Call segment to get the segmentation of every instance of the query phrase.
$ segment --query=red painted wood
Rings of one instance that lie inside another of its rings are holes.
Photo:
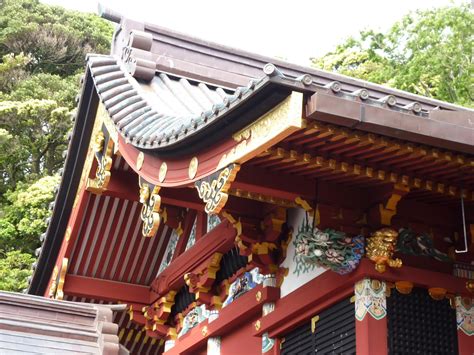
[[[71,234],[68,242],[64,237],[61,247],[56,260],[56,265],[60,270],[61,266],[63,257],[69,258],[74,244],[75,244],[81,226],[81,222],[86,212],[86,207],[90,197],[90,195],[83,187],[78,193],[78,202],[76,208],[74,208],[71,214],[68,224],[68,228],[71,228]],[[48,285],[45,290],[44,296],[49,298],[49,291],[53,280],[51,275]]]
[[[279,288],[265,287],[259,285],[245,294],[228,306],[220,310],[218,318],[210,323],[206,320],[194,328],[188,333],[176,341],[175,346],[167,352],[163,353],[167,355],[187,353],[191,352],[207,341],[207,338],[212,337],[219,336],[225,339],[228,334],[233,334],[239,329],[246,328],[245,336],[258,343],[258,349],[261,353],[261,337],[254,338],[252,334],[252,329],[254,329],[254,322],[261,314],[263,304],[267,302],[272,302],[279,298]],[[207,327],[207,332],[205,337],[202,332],[203,327]],[[260,301],[257,301],[256,295],[259,291],[261,295]],[[246,353],[255,353],[247,351],[246,343],[245,348],[241,347],[241,351],[245,349]],[[221,351],[222,354],[232,354],[232,352],[225,352]],[[235,348],[232,344],[230,347]]]
[[[384,355],[388,353],[387,334],[387,316],[379,320],[374,319],[368,312],[362,321],[356,320],[356,354],[380,355]]]
[[[196,218],[196,240],[198,240],[207,233],[207,214],[203,212],[198,212]]]
[[[127,303],[133,303],[147,305],[149,298],[149,287],[138,285],[112,281],[68,274],[66,277],[64,287],[64,293],[70,296],[83,297],[102,300]]]
[[[188,156],[177,158],[170,158],[162,159],[155,155],[146,154],[141,170],[137,169],[136,163],[138,155],[140,151],[130,144],[128,144],[119,134],[119,149],[124,159],[135,172],[151,183],[162,186],[171,187],[184,186],[192,184],[192,182],[212,174],[216,169],[223,154],[229,151],[238,143],[231,138],[226,140],[195,154],[199,163],[197,173],[194,179],[189,179],[188,170],[190,161],[194,156]],[[164,160],[167,164],[167,172],[164,182],[158,180],[160,166]]]
[[[458,329],[458,351],[460,355],[470,355],[474,354],[474,335],[469,336],[464,333],[464,332]]]
[[[152,288],[160,297],[172,289],[177,290],[184,285],[184,274],[192,271],[201,265],[208,262],[208,258],[217,252],[224,253],[233,247],[236,231],[232,225],[226,219],[214,229],[198,241],[196,241],[195,245],[182,254],[157,277],[152,283]]]
[[[341,275],[331,272],[326,272],[307,283],[285,297],[277,301],[274,311],[261,319],[261,329],[255,335],[260,336],[265,332],[269,332],[270,336],[277,337],[294,328],[321,310],[353,293],[354,284],[365,277],[392,282],[404,280],[413,282],[415,286],[424,288],[437,287],[447,288],[448,293],[469,296],[469,293],[465,287],[466,279],[458,278],[447,274],[405,266],[399,269],[388,268],[386,272],[382,274],[376,271],[372,262],[364,258],[356,271],[346,275]]]

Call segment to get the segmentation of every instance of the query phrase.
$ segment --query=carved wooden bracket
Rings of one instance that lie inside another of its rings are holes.
[[[109,136],[106,143],[106,138],[102,130],[99,130],[95,136],[92,146],[97,164],[97,168],[94,180],[89,178],[88,177],[86,188],[87,190],[96,194],[100,194],[106,190],[109,183],[111,177],[112,159],[114,143],[112,139]]]
[[[161,198],[159,195],[160,187],[151,185],[145,181],[139,178],[140,194],[140,203],[142,203],[141,215],[141,219],[143,223],[142,228],[142,235],[145,237],[154,237],[159,227],[161,218],[160,216]]]
[[[174,299],[177,292],[175,291],[169,291],[167,294],[159,299],[149,307],[143,307],[143,315],[145,319],[145,329],[151,334],[155,337],[165,337],[169,332],[170,327],[164,323],[167,321],[173,305],[174,305]]]
[[[190,273],[184,274],[184,279],[189,288],[189,292],[194,293],[197,304],[203,304],[211,305],[213,302],[213,296],[211,289],[216,277],[216,274],[220,267],[220,262],[223,255],[222,253],[216,252],[209,258],[205,264],[198,269]]]
[[[207,177],[200,180],[195,183],[200,198],[206,203],[205,208],[205,212],[209,214],[218,214],[227,202],[229,189],[236,176],[241,166],[237,164],[229,164],[228,166],[221,170],[214,173]]]
[[[409,193],[410,189],[407,184],[398,183],[395,184],[389,197],[385,201],[374,206],[368,211],[369,223],[378,226],[391,226],[392,222],[392,218],[397,214],[397,206],[402,197],[408,193]]]

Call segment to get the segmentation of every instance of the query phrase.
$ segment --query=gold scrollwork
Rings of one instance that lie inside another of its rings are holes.
[[[154,186],[152,191],[148,182],[139,180],[140,192],[140,203],[142,203],[141,215],[142,225],[142,235],[145,237],[153,237],[156,233],[159,227],[161,218],[159,213],[161,204],[161,197],[159,196],[160,186]]]
[[[49,291],[49,298],[53,298],[61,301],[64,297],[63,289],[68,265],[68,258],[63,258],[60,270],[57,265],[56,265],[53,271],[52,280],[53,280]]]
[[[205,208],[205,212],[209,214],[215,214],[219,213],[226,203],[228,198],[228,191],[240,168],[240,165],[236,164],[231,164],[219,172],[217,172],[204,179],[200,180],[195,183],[200,198],[206,203]]]
[[[99,194],[106,190],[111,177],[112,159],[113,149],[114,143],[112,139],[108,139],[106,148],[104,153],[105,135],[101,129],[96,135],[93,142],[92,147],[98,164],[96,172],[94,179],[87,179],[87,190],[94,193]]]
[[[303,93],[294,92],[286,99],[270,111],[265,114],[256,121],[233,135],[234,141],[239,143],[223,155],[218,165],[218,169],[226,166],[231,163],[237,163],[241,164],[259,154],[291,134],[300,129],[304,128],[304,123],[302,110],[303,104]]]

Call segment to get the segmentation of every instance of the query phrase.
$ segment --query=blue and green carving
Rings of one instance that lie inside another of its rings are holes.
[[[364,236],[349,237],[345,233],[331,229],[320,230],[305,221],[300,227],[294,241],[295,251],[294,259],[296,266],[294,273],[298,276],[311,271],[318,267],[323,267],[331,270],[339,274],[346,274],[352,272],[358,265],[364,253]]]

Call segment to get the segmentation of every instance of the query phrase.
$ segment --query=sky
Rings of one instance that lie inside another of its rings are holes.
[[[297,64],[308,65],[310,57],[320,56],[332,50],[347,37],[356,35],[360,30],[367,29],[386,30],[395,22],[413,10],[452,5],[453,0],[399,0],[395,1],[381,0],[290,0],[283,1],[253,0],[224,1],[210,0],[169,0],[165,1],[155,0],[101,0],[102,4],[115,10],[129,18],[152,23],[204,39],[268,56],[281,58]],[[45,2],[84,12],[97,12],[98,5],[96,0],[41,0]]]

